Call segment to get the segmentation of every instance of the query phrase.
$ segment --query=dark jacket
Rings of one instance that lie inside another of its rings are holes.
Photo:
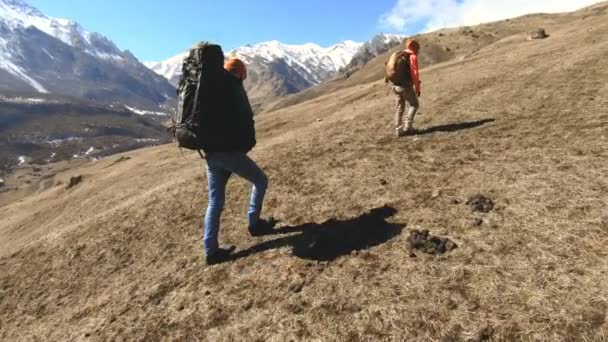
[[[256,144],[253,112],[241,80],[228,72],[225,72],[222,79],[221,84],[214,85],[213,91],[209,91],[203,92],[211,96],[202,103],[208,103],[208,107],[204,111],[202,128],[205,142],[203,149],[206,154],[217,152],[241,152],[246,153],[250,151]]]

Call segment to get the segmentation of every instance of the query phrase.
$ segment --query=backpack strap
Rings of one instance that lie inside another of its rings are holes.
[[[199,69],[199,72],[197,80],[197,85],[194,99],[193,106],[193,113],[197,116],[199,115],[198,108],[199,96],[201,83],[202,77],[202,69],[203,68]],[[200,49],[200,53],[202,53],[204,49]]]
[[[202,160],[206,159],[204,155],[201,150],[202,149],[198,149],[195,151],[197,151]],[[183,151],[181,147],[179,147],[182,158],[184,157]]]

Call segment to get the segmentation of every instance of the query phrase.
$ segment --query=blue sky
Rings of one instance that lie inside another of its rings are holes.
[[[392,33],[390,27],[381,27],[379,18],[394,7],[397,0],[306,0],[302,1],[246,0],[223,1],[215,0],[75,0],[25,0],[47,15],[75,20],[88,30],[101,33],[115,42],[119,48],[131,50],[139,59],[146,61],[163,60],[183,51],[197,41],[206,40],[220,43],[226,51],[246,44],[252,44],[275,39],[288,44],[297,44],[312,42],[325,46],[344,40],[366,41],[379,32]]]
[[[379,32],[409,34],[430,31],[445,27],[455,27],[510,18],[530,13],[571,11],[596,3],[601,0],[388,0],[231,0],[25,0],[47,15],[75,20],[90,31],[101,33],[115,42],[119,48],[131,50],[141,61],[160,61],[184,51],[196,41],[206,40],[221,44],[226,51],[245,45],[271,40],[277,40],[289,44],[316,43],[323,46],[328,46],[347,39],[364,42]]]

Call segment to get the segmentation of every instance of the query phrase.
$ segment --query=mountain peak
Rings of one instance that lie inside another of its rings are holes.
[[[51,20],[51,19],[32,6],[21,0],[0,0],[0,21],[7,23],[10,27],[21,26],[34,26],[30,19],[47,20]]]
[[[34,7],[22,0],[0,0],[0,16],[4,10],[10,9],[33,15],[43,16],[43,14]]]
[[[78,22],[69,19],[48,17],[34,7],[21,0],[0,0],[0,23],[10,31],[31,27],[34,27],[52,37],[56,38],[73,47],[81,49],[88,54],[106,59],[121,59],[121,53],[115,45],[106,38],[100,34],[87,32]],[[0,56],[5,48],[0,45]]]
[[[154,107],[165,102],[174,92],[171,86],[163,79],[140,64],[129,51],[121,52],[112,41],[100,34],[86,31],[78,22],[68,19],[50,17],[42,13],[22,0],[0,0],[0,91],[8,91],[12,93],[51,93],[55,96],[68,95],[101,102],[112,102],[121,101],[125,103]],[[121,75],[128,75],[127,79]]]
[[[373,38],[372,41],[381,41],[385,43],[388,43],[398,41],[400,42],[406,38],[408,36],[404,35],[392,34],[380,33]]]

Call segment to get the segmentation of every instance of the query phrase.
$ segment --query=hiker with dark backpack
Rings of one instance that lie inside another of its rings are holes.
[[[418,99],[421,94],[421,84],[419,74],[418,60],[417,56],[420,49],[420,45],[415,39],[408,39],[405,45],[406,49],[392,54],[386,65],[386,73],[385,82],[391,82],[393,86],[392,89],[395,95],[396,101],[396,133],[398,137],[412,135],[417,133],[413,126],[415,116],[419,108],[419,103]],[[406,102],[410,105],[404,125],[403,119]]]
[[[204,247],[208,264],[214,264],[228,260],[235,247],[220,248],[219,243],[220,217],[224,207],[226,184],[233,173],[253,183],[248,213],[248,227],[250,234],[256,236],[271,232],[275,221],[260,219],[263,201],[268,185],[268,177],[246,154],[256,145],[253,112],[242,83],[246,77],[246,68],[242,61],[235,59],[228,59],[224,64],[224,56],[220,46],[202,43],[192,49],[182,68],[183,73],[178,89],[178,109],[174,122],[175,135],[180,147],[204,151],[207,167],[208,191],[209,195],[208,206],[204,220]]]

